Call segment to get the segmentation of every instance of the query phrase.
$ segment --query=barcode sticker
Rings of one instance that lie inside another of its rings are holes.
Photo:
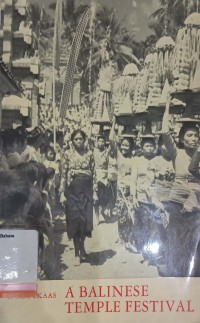
[[[31,283],[36,282],[37,278],[38,264],[38,232],[33,230],[13,230],[1,229],[0,232],[0,284],[25,283]]]

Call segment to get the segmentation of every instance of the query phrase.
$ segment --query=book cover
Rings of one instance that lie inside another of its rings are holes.
[[[3,236],[7,231],[20,236],[20,247],[33,247],[27,259],[20,258],[23,266],[37,267],[37,293],[33,295],[1,293],[0,310],[2,323],[18,322],[86,322],[112,320],[130,322],[198,322],[200,318],[198,302],[200,269],[199,254],[200,219],[199,215],[200,171],[199,125],[200,121],[198,72],[199,68],[199,28],[200,22],[199,1],[126,1],[122,3],[115,1],[55,1],[4,1],[0,5],[0,127],[0,228]],[[9,260],[10,252],[6,255],[6,245],[2,237],[0,249],[0,277],[7,277],[5,260]],[[35,239],[23,239],[23,232],[37,232]],[[25,278],[22,284],[33,283]],[[17,282],[11,277],[10,286]]]

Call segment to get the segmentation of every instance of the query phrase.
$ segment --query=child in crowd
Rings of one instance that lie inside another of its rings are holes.
[[[49,196],[49,201],[51,205],[54,204],[55,204],[55,199],[56,195],[55,194],[55,190],[58,189],[59,181],[60,183],[60,178],[59,163],[56,159],[56,154],[53,148],[54,147],[48,146],[46,148],[45,159],[44,164],[47,169],[51,169],[52,171],[51,173],[52,175],[49,180],[47,189]]]

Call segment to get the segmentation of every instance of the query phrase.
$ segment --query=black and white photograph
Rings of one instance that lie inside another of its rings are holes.
[[[35,230],[38,234],[38,280],[120,279],[126,278],[179,277],[200,277],[200,0],[43,0],[0,0],[0,230]]]

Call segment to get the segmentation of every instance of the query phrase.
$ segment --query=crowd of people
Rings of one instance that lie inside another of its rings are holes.
[[[38,127],[28,132],[23,126],[16,129],[10,129],[1,131],[0,138],[0,145],[1,149],[0,158],[0,228],[31,229],[36,229],[39,233],[39,275],[44,277],[44,263],[45,255],[44,250],[48,251],[49,258],[48,265],[53,267],[48,270],[53,275],[55,264],[51,262],[53,255],[53,226],[51,204],[55,199],[56,189],[59,185],[56,181],[59,170],[59,152],[55,152],[51,144],[50,132],[43,133]],[[51,195],[52,191],[52,185],[54,185],[54,195]],[[61,137],[59,132],[57,136],[59,142]]]
[[[63,119],[62,120],[59,116],[58,106],[56,109],[55,114],[57,129],[63,132],[65,138],[65,142],[69,141],[71,133],[75,130],[81,128],[87,135],[89,138],[91,135],[91,127],[89,111],[88,107],[85,103],[80,105],[73,105],[71,106],[67,109],[65,118]],[[54,125],[54,117],[52,101],[51,103],[50,101],[48,105],[43,105],[39,112],[40,125],[41,125],[44,130],[49,129],[53,129]]]
[[[68,238],[73,240],[76,267],[88,258],[85,248],[85,241],[87,237],[91,238],[94,224],[101,225],[102,220],[108,222],[114,219],[118,222],[119,241],[123,241],[125,248],[134,254],[141,254],[148,263],[157,267],[159,275],[176,277],[191,276],[200,276],[199,252],[200,230],[199,204],[200,200],[200,167],[199,128],[195,122],[188,121],[184,123],[180,130],[178,143],[170,130],[170,119],[167,107],[163,119],[162,132],[159,136],[151,133],[142,134],[135,130],[131,132],[124,131],[119,137],[116,133],[115,118],[108,138],[103,132],[93,137],[81,129],[62,130],[56,131],[56,144],[54,140],[53,130],[38,128],[28,130],[22,127],[1,131],[0,138],[1,153],[0,158],[0,228],[13,228],[36,229],[39,233],[39,273],[41,278],[45,273],[46,266],[51,266],[48,278],[53,279],[55,261],[51,261],[54,256],[54,212],[57,207],[62,207],[66,217],[66,231]],[[47,249],[49,260],[46,255]]]

